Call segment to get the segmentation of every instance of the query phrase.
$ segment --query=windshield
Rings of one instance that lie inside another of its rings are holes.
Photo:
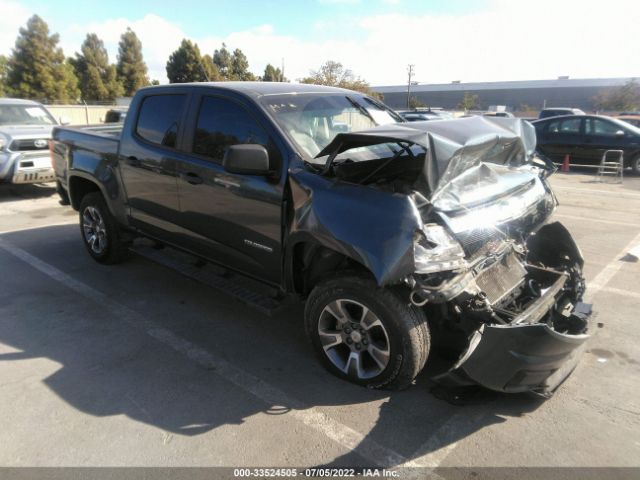
[[[24,105],[11,104],[7,105],[0,105],[0,125],[55,125],[56,123],[50,114],[40,106],[34,105]]]
[[[285,133],[308,159],[312,159],[339,133],[348,133],[371,128],[380,125],[395,123],[402,120],[380,103],[358,94],[337,94],[315,93],[313,94],[300,94],[268,95],[261,98],[261,102]]]

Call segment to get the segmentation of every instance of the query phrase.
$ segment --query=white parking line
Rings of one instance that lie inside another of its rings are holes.
[[[587,283],[587,291],[585,297],[590,300],[605,287],[608,283],[622,267],[626,263],[620,259],[625,256],[629,250],[631,250],[640,240],[640,234],[638,234],[600,271],[592,281]]]
[[[209,369],[214,369],[216,374],[269,405],[274,406],[283,406],[291,408],[289,414],[304,424],[318,431],[349,450],[355,452],[373,464],[392,467],[406,463],[407,459],[398,453],[382,445],[349,427],[335,420],[316,408],[306,405],[260,379],[234,366],[225,360],[175,335],[169,330],[159,326],[137,312],[113,300],[99,291],[79,281],[22,249],[0,238],[0,248],[18,258],[37,270],[112,312],[113,315],[144,331],[148,335],[186,356],[191,360]]]
[[[63,226],[72,225],[78,225],[78,219],[71,219],[66,222],[53,223],[44,225],[40,225],[28,227],[25,227],[17,229],[13,228],[7,229],[0,229],[0,234],[4,234],[18,232],[41,229],[51,227]]]
[[[590,189],[588,188],[570,187],[558,185],[553,185],[552,188],[554,190],[565,190],[578,192],[582,192],[586,194],[592,195],[605,195],[614,196],[620,198],[640,198],[640,193],[631,192],[627,191],[616,191],[604,190],[597,188]]]
[[[601,290],[602,292],[606,292],[628,297],[636,299],[640,299],[640,293],[635,292],[624,289],[621,289],[613,287],[604,287]]]
[[[636,223],[631,223],[627,222],[610,220],[595,218],[587,216],[583,216],[573,215],[561,213],[555,213],[554,217],[583,221],[591,223],[593,222],[598,223],[608,224],[621,226],[628,227],[640,228],[640,224]]]

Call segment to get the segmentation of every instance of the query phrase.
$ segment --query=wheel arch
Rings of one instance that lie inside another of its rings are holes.
[[[72,208],[77,211],[79,210],[82,200],[88,193],[97,192],[101,193],[109,210],[113,213],[110,204],[107,200],[107,196],[102,186],[92,178],[77,174],[68,177],[68,190],[69,198]]]
[[[360,261],[352,256],[320,243],[312,239],[301,239],[288,247],[285,262],[285,270],[287,274],[287,290],[306,298],[317,283],[333,275],[337,272],[356,272],[375,281],[375,274]]]

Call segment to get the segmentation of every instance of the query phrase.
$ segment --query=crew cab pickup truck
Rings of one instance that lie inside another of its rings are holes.
[[[48,145],[52,129],[57,122],[47,109],[35,101],[3,98],[0,101],[0,182],[15,183],[13,184],[51,182],[54,178]]]
[[[312,345],[324,365],[337,376],[372,388],[402,388],[411,384],[437,346],[445,347],[455,360],[436,380],[449,385],[479,384],[501,392],[532,392],[548,397],[572,371],[589,335],[589,306],[580,302],[585,288],[582,255],[566,228],[550,219],[557,203],[546,179],[553,167],[536,157],[534,127],[517,119],[474,117],[464,119],[406,123],[379,101],[352,91],[321,86],[278,83],[228,82],[168,85],[142,89],[135,95],[121,132],[55,127],[52,147],[56,175],[79,215],[81,236],[88,252],[99,263],[114,263],[123,259],[129,242],[141,235],[220,265],[306,300],[304,324]]]

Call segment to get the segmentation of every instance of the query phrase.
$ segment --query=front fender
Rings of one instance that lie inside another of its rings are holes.
[[[413,200],[406,195],[390,193],[371,187],[348,183],[326,178],[299,168],[292,168],[289,177],[293,208],[286,245],[288,254],[292,255],[296,244],[303,242],[312,242],[336,251],[361,264],[371,272],[379,285],[395,283],[414,271],[413,243],[416,230],[422,229],[422,221]]]

